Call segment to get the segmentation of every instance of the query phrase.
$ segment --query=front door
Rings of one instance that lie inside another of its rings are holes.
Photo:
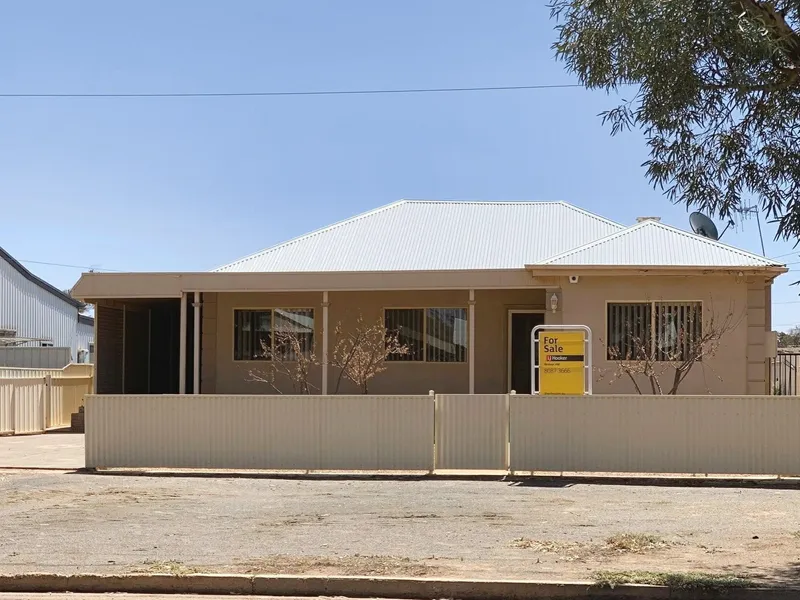
[[[531,332],[535,326],[544,324],[544,314],[540,312],[509,312],[510,354],[509,358],[510,372],[510,388],[521,394],[532,394],[531,383]],[[536,372],[536,384],[538,387],[538,371]]]

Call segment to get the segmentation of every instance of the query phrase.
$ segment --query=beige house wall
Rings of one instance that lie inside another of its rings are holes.
[[[322,293],[304,292],[306,293],[220,293],[216,295],[216,308],[215,312],[216,334],[203,330],[202,357],[213,356],[216,362],[214,366],[208,365],[206,360],[202,361],[202,379],[214,379],[214,386],[212,390],[202,385],[202,393],[241,394],[273,394],[277,392],[270,384],[252,381],[254,375],[270,375],[270,364],[263,361],[234,361],[234,309],[298,308],[314,308],[315,329],[313,338],[317,346],[317,354],[321,357],[322,323]],[[309,382],[317,390],[321,389],[321,367],[313,368]],[[276,383],[282,393],[292,393],[291,383],[282,377],[278,377]],[[212,322],[204,315],[203,324],[211,326]]]
[[[586,324],[591,328],[594,336],[593,359],[595,369],[594,394],[623,394],[636,393],[634,386],[627,377],[614,378],[615,362],[607,360],[605,343],[607,310],[607,302],[673,301],[703,301],[705,320],[712,311],[715,319],[720,320],[730,313],[738,323],[735,328],[726,333],[715,356],[696,364],[679,389],[680,394],[725,394],[764,393],[766,373],[763,357],[765,333],[765,287],[763,281],[758,285],[734,276],[656,277],[641,276],[637,277],[599,278],[581,277],[578,283],[572,285],[565,279],[562,285],[564,323]],[[664,379],[669,379],[674,371],[668,370]]]
[[[615,364],[605,359],[606,302],[661,301],[703,301],[706,318],[710,307],[719,320],[731,311],[740,324],[727,333],[716,356],[696,365],[680,389],[681,394],[764,394],[766,389],[765,343],[769,326],[769,284],[762,278],[743,279],[732,276],[640,276],[636,277],[582,277],[576,285],[563,278],[560,287],[520,289],[475,290],[475,393],[507,393],[509,350],[508,342],[509,310],[542,310],[547,323],[586,324],[592,329],[594,336],[595,394],[636,393],[631,383],[624,379],[611,381]],[[322,358],[322,292],[278,293],[204,293],[201,380],[203,393],[244,394],[276,393],[269,384],[249,382],[251,371],[269,371],[269,364],[257,361],[233,361],[233,311],[237,308],[314,308],[316,356]],[[332,358],[336,343],[334,329],[340,322],[344,330],[353,328],[360,314],[368,324],[382,319],[384,308],[469,307],[469,290],[329,292],[329,351]],[[469,389],[469,363],[394,362],[370,382],[370,394],[427,394],[430,389],[443,394],[467,393]],[[317,366],[309,379],[316,389],[322,389],[322,368]],[[338,369],[329,368],[329,394],[337,390]],[[351,383],[343,381],[337,391],[341,394],[359,393]],[[556,314],[550,311],[550,298],[555,292],[560,303]],[[284,393],[292,393],[290,382],[278,378],[278,385]]]
[[[545,310],[545,289],[518,289],[516,290],[475,290],[475,321],[476,353],[475,378],[475,392],[479,394],[490,394],[505,393],[509,391],[508,375],[509,345],[508,331],[509,327],[509,310]],[[550,313],[545,313],[545,323],[551,317]]]
[[[218,364],[217,349],[217,337],[218,293],[209,292],[202,295],[201,345],[201,389],[203,393],[214,393],[216,389],[217,368]]]
[[[333,292],[329,294],[330,307],[329,320],[331,329],[330,352],[334,351],[336,339],[331,333],[340,322],[344,331],[353,329],[360,313],[366,323],[383,322],[384,308],[468,308],[469,294],[467,290],[442,290],[438,291],[419,291]],[[431,390],[441,393],[468,393],[469,367],[467,362],[455,363],[398,362],[389,363],[386,370],[375,377],[369,384],[369,393],[378,395],[405,394],[426,394]],[[329,392],[334,393],[337,387],[338,371],[331,367]],[[343,380],[338,393],[359,393],[355,386]]]
[[[251,371],[269,371],[270,365],[257,361],[233,361],[233,311],[238,308],[313,308],[315,312],[315,341],[317,358],[322,358],[322,293],[227,293],[204,295],[203,317],[201,387],[203,393],[248,394],[275,393],[274,389],[267,384],[252,382]],[[544,289],[475,290],[475,332],[476,340],[475,393],[501,393],[507,390],[508,354],[508,315],[510,310],[543,310],[545,297]],[[352,329],[360,315],[368,324],[382,320],[385,308],[417,308],[440,307],[469,309],[469,290],[446,290],[442,291],[334,292],[329,293],[329,351],[332,359],[336,344],[335,329],[340,322],[344,330]],[[370,382],[370,394],[426,394],[432,389],[439,393],[467,393],[469,389],[469,366],[468,362],[458,363],[393,362]],[[338,370],[331,367],[329,373],[329,393],[334,393],[338,383]],[[353,384],[344,379],[339,386],[339,394],[359,393]],[[310,381],[317,389],[321,388],[321,368],[315,368]],[[292,391],[286,380],[278,386],[287,393]]]

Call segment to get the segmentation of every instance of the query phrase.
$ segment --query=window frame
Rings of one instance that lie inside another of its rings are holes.
[[[236,359],[236,311],[251,311],[270,312],[270,350],[274,355],[275,343],[275,326],[275,310],[296,311],[312,311],[313,324],[311,346],[308,352],[312,352],[316,339],[317,330],[316,313],[316,308],[312,306],[290,306],[258,307],[238,306],[231,309],[231,325],[232,335],[231,358],[234,363],[238,363],[271,364],[275,362],[272,358],[258,359]],[[297,360],[280,360],[280,362],[288,364],[296,363]]]
[[[604,353],[605,362],[615,362],[615,359],[609,357],[608,345],[609,331],[609,306],[616,304],[627,304],[650,305],[650,352],[652,356],[657,356],[657,343],[658,338],[657,323],[657,309],[658,305],[690,305],[694,304],[699,305],[699,312],[701,319],[701,333],[705,325],[704,313],[705,309],[705,304],[703,300],[694,299],[668,300],[606,300],[605,304],[604,319],[605,323],[604,328],[604,332],[606,339],[606,349]],[[661,360],[656,358],[655,362],[664,363],[675,363],[680,361]],[[645,362],[641,360],[632,360],[624,362]]]
[[[472,342],[469,332],[469,307],[457,305],[441,306],[429,306],[393,306],[383,307],[382,312],[382,319],[383,325],[387,332],[390,331],[386,327],[386,312],[396,310],[419,310],[423,311],[423,315],[422,348],[420,353],[423,358],[419,360],[407,359],[409,360],[387,358],[386,362],[394,364],[424,364],[447,365],[465,365],[469,364],[469,347]],[[427,356],[428,320],[427,311],[432,309],[445,310],[461,310],[465,311],[467,326],[465,353],[464,361],[428,361]]]

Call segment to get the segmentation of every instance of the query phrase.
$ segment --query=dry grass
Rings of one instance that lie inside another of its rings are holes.
[[[584,559],[592,555],[597,550],[590,544],[572,543],[568,543],[545,540],[533,540],[526,538],[518,538],[512,541],[511,546],[515,548],[526,549],[530,549],[543,554],[556,554],[561,559],[568,562],[576,561]]]
[[[618,553],[629,553],[640,554],[665,548],[671,545],[669,542],[658,536],[650,534],[621,533],[611,536],[605,540],[605,545],[608,550]]]
[[[515,548],[528,549],[547,554],[557,554],[562,560],[573,561],[619,554],[642,554],[657,551],[668,547],[672,544],[656,535],[644,534],[622,533],[609,537],[602,543],[561,542],[548,540],[536,540],[525,538],[512,539],[511,546]]]
[[[135,567],[132,572],[137,573],[169,574],[178,576],[192,574],[199,572],[196,568],[188,566],[179,561],[171,560],[164,561],[146,560],[141,567]]]
[[[384,556],[332,556],[328,557],[310,556],[274,555],[247,561],[238,565],[245,573],[254,574],[307,574],[330,575],[375,576],[399,576],[420,577],[430,575],[438,571],[437,568],[404,557]]]
[[[613,588],[619,585],[630,584],[641,584],[683,589],[721,590],[748,587],[752,584],[747,578],[732,575],[720,574],[711,574],[699,572],[667,573],[644,571],[599,571],[593,574],[594,582],[601,586]]]

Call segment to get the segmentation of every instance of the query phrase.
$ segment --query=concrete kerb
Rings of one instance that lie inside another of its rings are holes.
[[[103,476],[166,478],[212,478],[294,480],[313,481],[436,481],[500,481],[516,485],[564,487],[577,484],[668,487],[679,487],[800,489],[800,477],[757,476],[735,475],[692,476],[671,474],[655,475],[627,474],[623,475],[591,474],[564,474],[544,473],[528,474],[499,471],[490,472],[458,471],[376,473],[363,471],[348,472],[310,471],[301,472],[279,471],[204,469],[191,468],[183,469],[141,468],[82,468],[65,470],[69,473]]]
[[[21,575],[0,575],[0,592],[26,593],[115,593],[235,595],[293,596],[325,596],[391,598],[429,600],[444,598],[457,598],[461,600],[514,600],[630,598],[643,600],[719,598],[722,594],[727,600],[787,600],[800,597],[800,589],[758,588],[728,589],[719,591],[677,590],[659,586],[625,585],[612,589],[599,587],[589,582],[498,581],[377,577],[339,577],[278,575],[152,574],[110,575],[85,574],[79,575],[25,574]]]

